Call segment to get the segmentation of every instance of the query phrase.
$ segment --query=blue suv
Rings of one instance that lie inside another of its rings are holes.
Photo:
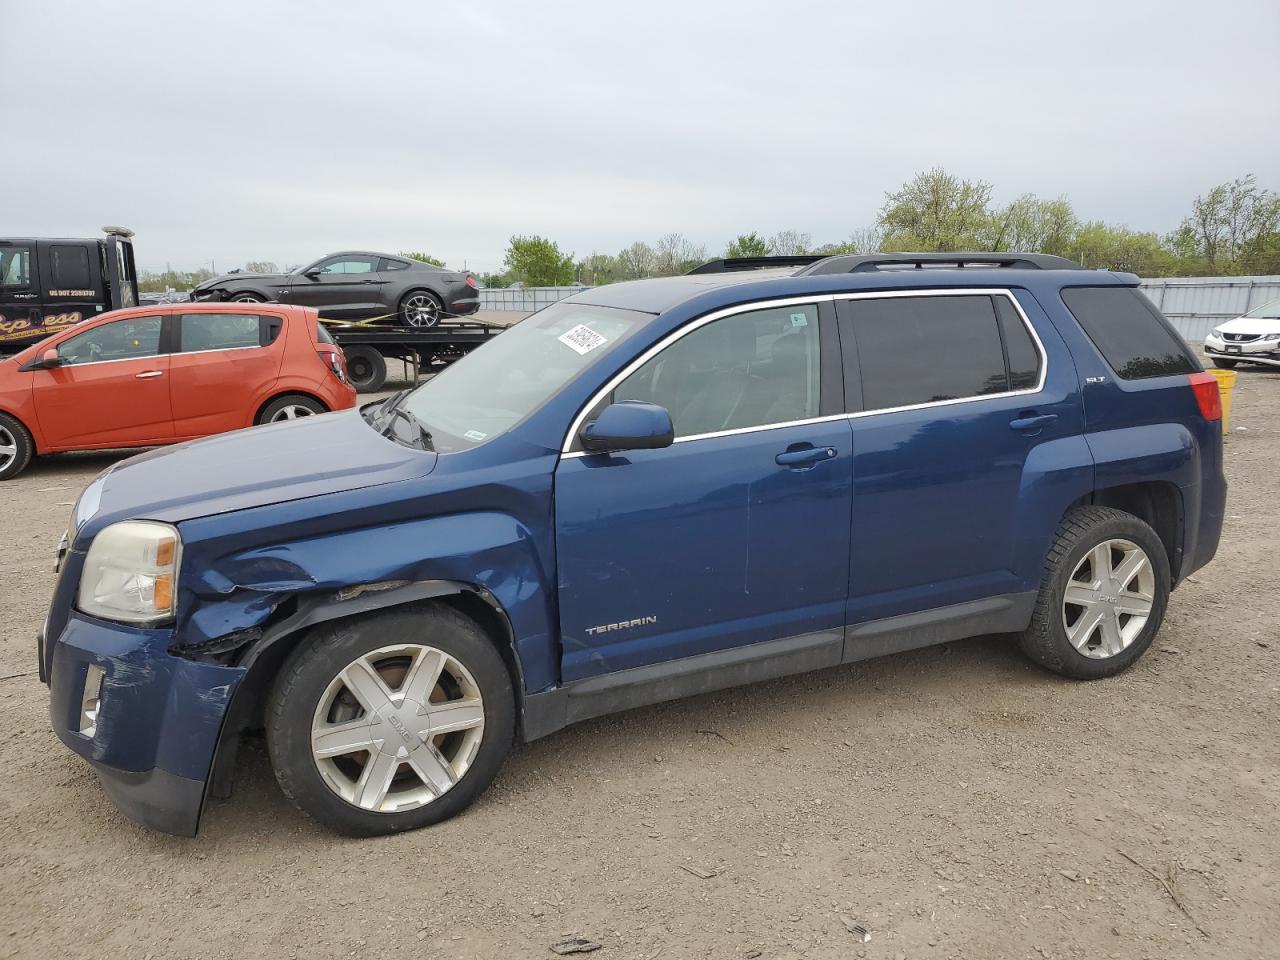
[[[160,830],[193,835],[208,800],[228,796],[240,734],[261,726],[280,787],[304,812],[344,834],[373,835],[425,826],[459,813],[489,785],[512,745],[612,711],[982,634],[1013,634],[1033,661],[1068,677],[1103,678],[1127,668],[1152,644],[1174,585],[1214,556],[1225,502],[1218,386],[1128,276],[1083,270],[1058,257],[966,254],[824,258],[783,271],[755,261],[712,262],[691,275],[590,289],[533,315],[422,386],[354,410],[210,438],[128,459],[93,480],[76,504],[39,650],[56,734],[93,765],[110,797],[130,817]]]

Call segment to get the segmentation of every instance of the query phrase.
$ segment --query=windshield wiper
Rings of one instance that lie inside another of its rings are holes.
[[[420,420],[407,409],[393,406],[387,413],[387,418],[380,432],[383,436],[392,437],[394,425],[397,420],[404,420],[414,431],[414,435],[420,448],[429,451],[434,451],[434,447],[431,434]]]

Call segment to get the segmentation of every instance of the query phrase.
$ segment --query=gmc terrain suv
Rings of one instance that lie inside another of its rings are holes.
[[[607,712],[981,634],[1017,634],[1028,656],[1053,672],[1090,680],[1127,669],[1153,643],[1174,586],[1215,555],[1225,500],[1218,386],[1127,275],[1087,271],[1054,256],[963,254],[827,257],[792,271],[734,269],[756,263],[713,263],[690,276],[623,283],[585,291],[537,313],[419,387],[362,408],[234,433],[126,460],[93,480],[76,504],[39,653],[57,735],[92,764],[111,798],[133,819],[162,830],[192,835],[208,799],[227,796],[241,731],[262,724],[281,789],[307,814],[343,833],[369,835],[422,827],[461,812],[492,780],[513,744]]]

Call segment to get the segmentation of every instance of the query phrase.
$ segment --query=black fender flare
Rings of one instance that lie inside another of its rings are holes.
[[[492,638],[513,672],[517,717],[522,717],[524,701],[523,673],[509,619],[501,605],[489,591],[480,586],[451,580],[430,580],[416,582],[394,581],[349,586],[335,592],[303,596],[292,614],[266,627],[246,647],[238,662],[246,671],[233,694],[222,721],[203,802],[230,797],[240,736],[252,724],[264,696],[276,674],[276,669],[294,644],[289,642],[310,628],[331,621],[433,599],[469,595],[484,603],[493,613],[493,622],[505,636]]]

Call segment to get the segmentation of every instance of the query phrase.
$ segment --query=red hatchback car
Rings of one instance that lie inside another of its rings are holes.
[[[356,399],[341,352],[318,321],[317,310],[294,305],[221,303],[179,304],[114,311],[80,323],[0,362],[0,481],[17,475],[34,455],[64,451],[164,445],[259,424],[352,407]]]

